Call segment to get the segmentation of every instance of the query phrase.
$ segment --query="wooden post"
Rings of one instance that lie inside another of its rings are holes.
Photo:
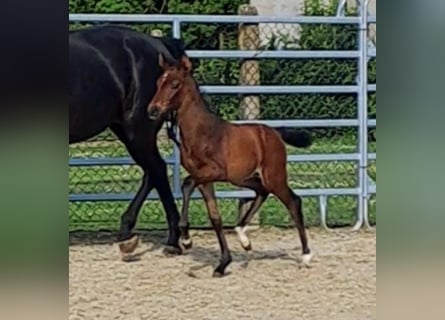
[[[258,23],[253,24],[240,24],[238,42],[239,50],[258,50],[260,45],[259,28]],[[258,61],[246,59],[241,63],[240,78],[239,85],[260,85],[260,74]],[[245,95],[241,102],[241,118],[251,120],[258,119],[260,112],[260,103],[259,96],[251,95]],[[256,7],[249,5],[241,5],[238,12],[241,15],[259,15]]]
[[[260,45],[259,28],[258,23],[241,23],[239,27],[238,44],[239,50],[258,50]],[[239,85],[260,85],[260,74],[258,61],[246,59],[241,63]],[[240,106],[241,119],[250,120],[258,119],[260,114],[260,100],[258,95],[244,95],[241,101]],[[241,218],[252,204],[252,199],[242,199],[239,201],[238,212],[238,219]],[[249,5],[240,5],[238,12],[239,15],[259,15],[256,7]],[[249,225],[259,225],[259,213],[257,213],[252,221]]]

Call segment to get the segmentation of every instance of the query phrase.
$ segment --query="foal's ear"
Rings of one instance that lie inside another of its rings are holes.
[[[164,55],[161,53],[159,53],[158,56],[158,62],[159,66],[163,69],[166,69],[168,66],[165,61]]]
[[[189,58],[185,55],[183,55],[181,59],[181,64],[182,68],[184,68],[187,72],[191,72],[192,70],[192,64]]]

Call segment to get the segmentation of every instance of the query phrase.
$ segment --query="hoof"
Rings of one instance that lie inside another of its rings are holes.
[[[246,229],[246,227],[241,228],[241,227],[238,226],[234,228],[237,234],[242,247],[245,249],[243,250],[250,251],[252,248],[251,242],[250,240],[245,233]]]
[[[243,243],[242,246],[245,251],[250,251],[252,250],[252,246],[250,240],[249,243],[245,246]]]
[[[221,261],[221,263],[214,269],[213,276],[215,278],[221,278],[231,273],[229,272],[225,272],[225,271],[227,267],[230,263],[232,259],[229,256],[228,260],[224,261],[226,260]]]
[[[212,277],[215,278],[220,278],[224,277],[224,273],[222,273],[219,271],[215,270],[213,273]]]
[[[310,262],[312,258],[312,253],[307,253],[309,254],[303,254],[301,258],[301,262],[303,266],[309,267],[310,266]]]
[[[135,262],[140,260],[140,255],[124,254],[122,254],[121,259],[122,261],[127,262]]]
[[[182,252],[181,248],[173,246],[167,245],[163,250],[163,254],[166,256],[177,256],[182,254]]]
[[[189,239],[181,239],[181,243],[184,248],[184,249],[188,250],[186,249],[191,249],[193,245],[193,242],[191,238],[187,238]]]
[[[132,237],[126,240],[118,242],[118,245],[121,253],[123,257],[127,257],[130,254],[134,252],[137,247],[139,243],[139,238],[137,235],[133,235]]]

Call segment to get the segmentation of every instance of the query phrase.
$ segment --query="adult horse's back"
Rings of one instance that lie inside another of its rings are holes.
[[[127,28],[114,26],[101,26],[70,32],[69,41],[69,82],[70,86],[69,103],[69,144],[84,141],[110,128],[124,144],[134,160],[144,171],[142,184],[127,210],[122,216],[118,239],[122,253],[131,253],[136,247],[138,238],[132,233],[141,207],[148,194],[153,188],[157,190],[165,210],[169,227],[169,236],[165,250],[169,253],[180,253],[178,224],[179,216],[167,177],[166,164],[159,153],[156,142],[156,135],[163,123],[148,119],[145,108],[156,92],[156,81],[162,72],[158,64],[158,55],[161,51],[172,62],[185,54],[182,41],[171,38],[154,38]]]

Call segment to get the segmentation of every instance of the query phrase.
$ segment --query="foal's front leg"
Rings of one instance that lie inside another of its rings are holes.
[[[267,198],[269,193],[264,187],[261,180],[256,177],[247,179],[240,183],[235,184],[237,185],[248,188],[256,192],[256,196],[250,207],[248,209],[240,218],[235,228],[235,230],[238,235],[238,237],[243,248],[247,251],[252,250],[251,242],[245,232],[248,225],[253,218],[256,213]]]
[[[231,256],[226,239],[223,232],[223,226],[221,217],[218,211],[216,198],[215,197],[215,192],[213,187],[213,183],[208,183],[199,185],[198,187],[204,199],[208,212],[209,217],[219,241],[220,246],[222,255],[220,263],[214,271],[213,276],[215,277],[219,277],[223,276],[226,268],[231,262],[232,260]]]
[[[189,228],[188,213],[190,198],[192,193],[196,186],[196,181],[189,174],[184,180],[182,186],[183,199],[183,203],[182,210],[179,223],[179,227],[181,235],[181,242],[185,249],[190,249],[192,246],[192,241],[189,234]]]

